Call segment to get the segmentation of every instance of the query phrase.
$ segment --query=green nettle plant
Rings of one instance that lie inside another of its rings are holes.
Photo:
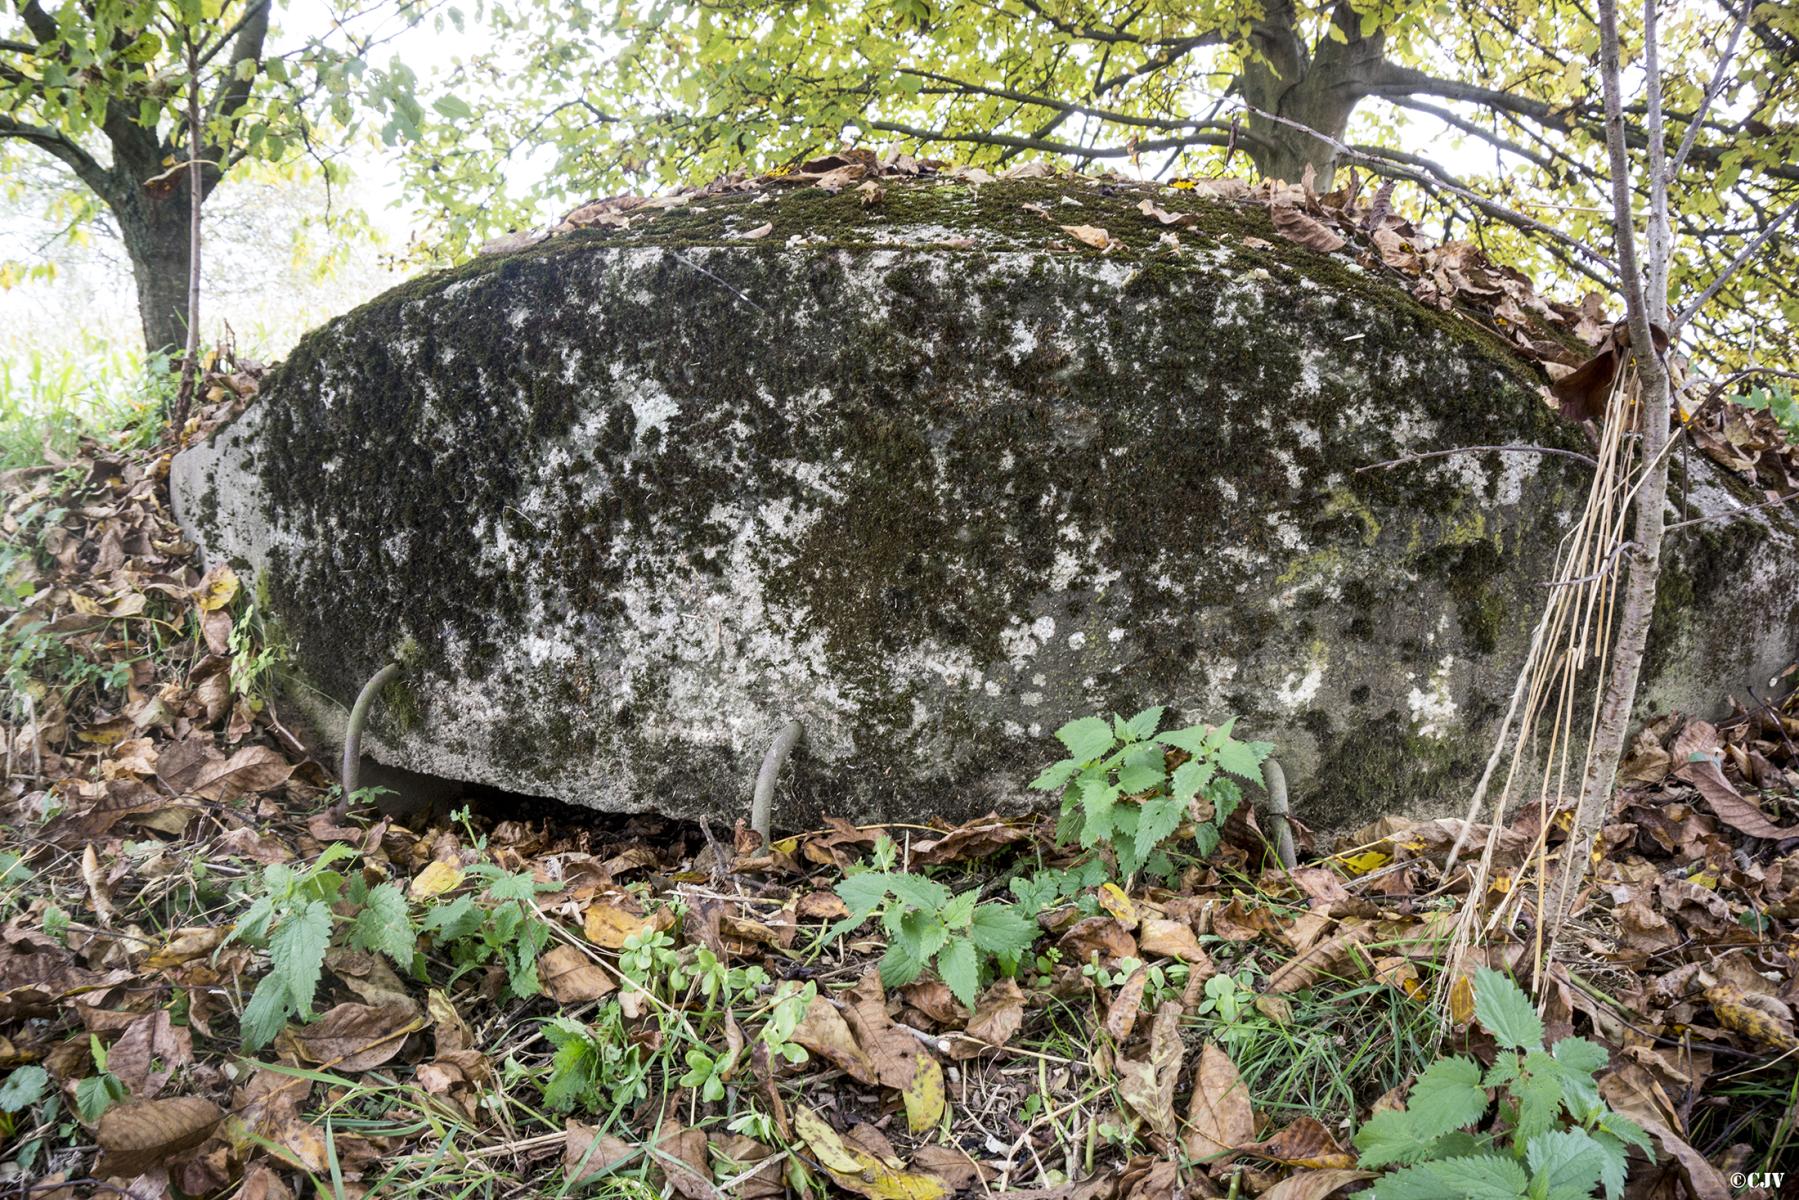
[[[1526,994],[1497,971],[1481,968],[1474,979],[1475,1017],[1503,1048],[1493,1066],[1483,1073],[1474,1060],[1459,1056],[1440,1058],[1417,1077],[1404,1108],[1376,1113],[1354,1136],[1362,1168],[1403,1167],[1375,1182],[1375,1200],[1591,1200],[1598,1188],[1608,1200],[1617,1200],[1625,1185],[1627,1147],[1635,1146],[1653,1157],[1650,1140],[1640,1127],[1604,1106],[1593,1076],[1609,1061],[1603,1047],[1573,1036],[1545,1048],[1543,1026]],[[1489,1090],[1498,1091],[1495,1117],[1484,1131],[1468,1131],[1486,1122],[1490,1107]]]
[[[334,945],[383,954],[401,970],[425,979],[419,939],[424,937],[453,964],[450,982],[497,959],[504,967],[510,996],[523,999],[541,991],[536,964],[552,930],[535,912],[530,900],[542,888],[529,873],[509,873],[491,864],[477,863],[465,869],[466,878],[486,886],[450,899],[432,897],[416,920],[414,906],[398,883],[387,881],[370,886],[361,872],[342,873],[334,865],[358,854],[348,845],[332,844],[304,869],[280,863],[264,868],[250,894],[252,904],[229,938],[268,951],[271,968],[258,984],[242,1014],[240,1030],[245,1050],[254,1052],[269,1044],[290,1019],[313,1020],[313,1002],[328,950]]]
[[[1166,708],[1157,705],[1128,718],[1091,716],[1069,722],[1055,733],[1070,755],[1050,766],[1029,785],[1036,790],[1062,790],[1058,842],[1077,840],[1082,847],[1110,850],[1121,874],[1129,879],[1147,866],[1157,873],[1166,873],[1167,863],[1157,857],[1159,849],[1185,822],[1192,821],[1197,852],[1207,856],[1218,846],[1221,827],[1241,801],[1241,790],[1229,776],[1259,781],[1261,764],[1274,749],[1270,743],[1240,741],[1232,736],[1235,717],[1219,726],[1196,725],[1157,733]]]
[[[879,964],[880,980],[889,988],[913,982],[929,962],[960,1002],[972,1009],[982,978],[993,970],[1011,976],[1039,933],[1037,922],[1011,904],[978,901],[979,888],[957,894],[937,881],[892,868],[898,851],[890,838],[882,837],[876,843],[873,868],[850,873],[835,889],[851,911],[829,934],[832,939],[857,927],[878,912],[889,945]]]

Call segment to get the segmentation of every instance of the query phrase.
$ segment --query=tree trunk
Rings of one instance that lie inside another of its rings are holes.
[[[1292,0],[1269,0],[1249,39],[1259,55],[1248,59],[1236,83],[1250,111],[1247,124],[1249,155],[1261,176],[1298,184],[1310,166],[1315,188],[1326,191],[1332,181],[1342,139],[1355,106],[1368,95],[1374,75],[1381,66],[1385,35],[1377,31],[1363,38],[1358,17],[1347,3],[1340,3],[1332,20],[1345,39],[1322,38],[1315,51],[1308,50]]]
[[[133,203],[115,205],[113,209],[132,266],[145,349],[149,352],[168,350],[178,353],[187,341],[186,316],[189,298],[190,236],[187,187],[184,180],[163,196],[138,195]]]

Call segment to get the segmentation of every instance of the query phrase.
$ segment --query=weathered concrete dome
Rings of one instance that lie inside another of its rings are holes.
[[[1446,812],[1461,806],[1511,690],[1560,537],[1586,488],[1580,462],[1523,454],[1460,456],[1358,475],[1354,468],[1412,452],[1474,444],[1581,444],[1541,403],[1533,373],[1471,321],[1426,309],[1348,262],[1283,243],[1258,211],[1162,193],[1159,203],[1204,214],[1175,251],[1135,208],[1137,194],[1035,183],[892,188],[877,208],[817,191],[703,200],[635,229],[582,233],[404,286],[309,335],[241,419],[175,463],[178,512],[209,554],[250,568],[309,688],[298,690],[328,727],[375,668],[404,652],[408,671],[376,710],[368,750],[390,765],[613,809],[735,816],[769,737],[793,716],[807,729],[776,824],[832,814],[905,820],[1025,804],[1024,783],[1057,752],[1047,736],[1071,716],[1166,702],[1192,720],[1240,716],[1243,730],[1278,744],[1303,818],[1339,828],[1378,811]],[[1647,681],[1655,703],[1705,709],[1737,677],[1764,678],[1794,649],[1793,529],[1761,513],[1704,531],[1702,553],[1676,554],[1668,591],[1685,609],[1658,634]],[[1104,256],[1068,238],[1025,204],[1117,239]],[[1689,479],[1690,506],[1734,503],[1714,475]]]

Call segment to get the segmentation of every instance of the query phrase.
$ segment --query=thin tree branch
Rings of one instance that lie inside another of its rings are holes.
[[[1799,200],[1795,200],[1779,213],[1752,239],[1733,258],[1696,299],[1684,307],[1673,320],[1669,336],[1674,336],[1728,281],[1778,230],[1799,208]]]
[[[1677,178],[1691,152],[1707,112],[1721,91],[1728,77],[1728,68],[1734,57],[1739,40],[1754,7],[1755,0],[1744,0],[1727,45],[1717,64],[1712,77],[1683,135],[1682,140],[1668,168],[1670,176]]]
[[[870,128],[913,138],[922,142],[948,142],[1007,147],[1092,159],[1126,158],[1130,155],[1182,149],[1196,145],[1223,146],[1231,143],[1229,134],[1195,132],[1181,137],[1140,142],[1134,148],[1124,147],[1091,148],[1069,143],[995,133],[931,131],[895,122],[870,119],[864,123]]]

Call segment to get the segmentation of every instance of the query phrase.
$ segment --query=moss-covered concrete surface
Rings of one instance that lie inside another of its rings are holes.
[[[1581,444],[1539,401],[1534,373],[1464,317],[1428,310],[1349,262],[1283,243],[1260,212],[1163,192],[1162,207],[1204,215],[1169,248],[1129,191],[1024,183],[890,187],[877,207],[815,190],[701,201],[624,230],[585,232],[401,287],[306,338],[244,418],[176,462],[177,508],[207,552],[255,570],[323,718],[403,648],[408,670],[376,711],[371,752],[396,766],[609,808],[736,817],[769,737],[792,716],[808,729],[776,821],[794,827],[822,813],[904,820],[1028,804],[1023,785],[1056,751],[1047,736],[1069,717],[1162,702],[1277,742],[1304,820],[1341,829],[1384,811],[1447,812],[1461,808],[1510,693],[1561,534],[1585,491],[1585,468],[1570,460],[1522,454],[1461,456],[1358,474],[1355,468],[1420,450],[1502,443]],[[1655,702],[1702,709],[1784,662],[1799,622],[1792,530],[1748,516],[1709,535],[1737,549],[1674,558],[1683,608],[1668,611],[1648,682]],[[1104,256],[1061,233],[1057,223],[1103,226],[1120,244]],[[1707,504],[1732,502],[1706,474]]]

